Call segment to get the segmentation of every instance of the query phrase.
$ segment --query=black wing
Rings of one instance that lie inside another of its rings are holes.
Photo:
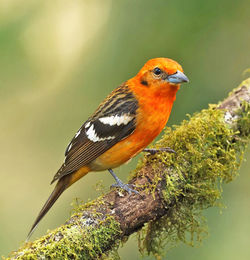
[[[94,114],[84,123],[68,146],[65,153],[66,158],[64,163],[53,178],[52,183],[66,175],[76,171],[94,160],[121,140],[129,136],[135,130],[136,124],[136,111],[138,108],[138,102],[127,86],[123,84],[112,92],[100,105]]]

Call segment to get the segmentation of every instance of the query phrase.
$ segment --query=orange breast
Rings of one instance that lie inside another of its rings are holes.
[[[126,162],[130,159],[135,156],[151,143],[159,134],[163,129],[167,122],[172,108],[173,102],[175,98],[175,92],[172,98],[168,99],[164,96],[160,95],[149,98],[146,94],[140,96],[144,98],[138,99],[140,105],[138,110],[136,130],[128,137],[118,143],[99,157],[94,161],[90,165],[91,170],[95,171],[99,171],[104,170],[109,168],[113,168],[117,167]]]

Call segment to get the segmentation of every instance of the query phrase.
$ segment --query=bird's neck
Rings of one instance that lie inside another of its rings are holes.
[[[172,107],[173,103],[175,100],[177,91],[179,90],[180,86],[181,85],[171,84],[167,82],[164,84],[151,86],[149,85],[143,85],[140,81],[136,82],[135,83],[134,80],[131,82],[128,81],[128,85],[132,87],[131,88],[133,92],[138,97],[143,100],[148,101],[145,103],[149,103],[155,106],[159,106],[161,107],[168,106]]]
[[[151,89],[151,94],[155,99],[160,101],[160,100],[164,102],[173,103],[175,100],[177,91],[178,91],[180,87],[179,85],[166,83],[165,85],[159,86]],[[163,101],[164,100],[166,101]]]

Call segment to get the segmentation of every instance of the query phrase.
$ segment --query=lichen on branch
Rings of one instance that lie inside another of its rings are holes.
[[[160,176],[163,183],[159,192],[161,192],[166,205],[169,209],[168,213],[157,221],[152,221],[142,229],[139,236],[140,248],[148,253],[152,253],[155,255],[161,255],[166,246],[169,248],[176,246],[179,241],[192,245],[196,242],[200,242],[207,233],[206,224],[202,211],[206,208],[219,205],[218,201],[221,197],[222,193],[222,183],[232,181],[238,174],[238,170],[243,157],[243,151],[245,150],[246,142],[234,141],[238,134],[238,130],[228,127],[224,121],[224,112],[216,109],[214,105],[208,109],[202,111],[173,129],[168,128],[165,133],[162,139],[157,143],[157,147],[171,147],[176,151],[176,155],[163,154],[152,156],[150,161],[156,166],[152,168],[156,176]],[[156,167],[163,162],[165,171],[160,167]]]
[[[137,168],[130,176],[130,183],[136,185],[141,195],[134,194],[129,195],[115,189],[91,202],[80,206],[66,223],[36,241],[24,244],[20,249],[10,255],[8,259],[92,259],[118,256],[115,252],[121,240],[133,233],[139,231],[139,247],[142,252],[155,255],[158,260],[164,253],[166,248],[170,248],[177,245],[180,241],[192,245],[202,240],[206,235],[206,221],[202,214],[203,210],[210,207],[219,205],[222,192],[222,184],[230,182],[237,176],[245,149],[249,141],[250,111],[250,78],[232,92],[226,100],[217,105],[212,105],[207,109],[195,114],[187,120],[183,121],[181,125],[166,129],[162,139],[156,144],[154,148],[169,147],[175,150],[177,154],[171,154],[164,152],[153,155],[147,155],[141,159]]]

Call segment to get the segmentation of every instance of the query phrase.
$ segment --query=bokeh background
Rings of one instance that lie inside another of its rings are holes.
[[[6,255],[12,250],[16,249],[25,238],[30,227],[52,189],[49,183],[63,160],[65,147],[80,126],[108,93],[125,80],[135,75],[142,65],[149,59],[155,57],[170,57],[181,63],[186,74],[190,79],[190,83],[183,86],[179,92],[168,125],[178,124],[190,114],[222,99],[248,75],[243,75],[243,71],[250,67],[250,4],[248,0],[212,0],[208,1],[194,0],[184,1],[152,0],[53,0],[0,0],[0,163],[0,255]],[[226,186],[222,202],[228,207],[221,211],[217,209],[208,209],[205,213],[207,217],[210,235],[198,249],[182,245],[168,253],[168,259],[228,259],[250,259],[250,165],[249,161],[243,164],[238,179]],[[100,193],[95,187],[97,183],[105,186],[107,191],[113,180],[110,175],[105,172],[90,174],[66,191],[41,223],[34,234],[33,239],[60,225],[69,217],[73,198],[79,198],[85,201],[94,198]],[[119,251],[122,259],[141,259],[137,249],[135,234]],[[129,171],[135,167],[137,158],[130,163],[115,170],[125,182]],[[249,150],[245,158],[250,155]]]

